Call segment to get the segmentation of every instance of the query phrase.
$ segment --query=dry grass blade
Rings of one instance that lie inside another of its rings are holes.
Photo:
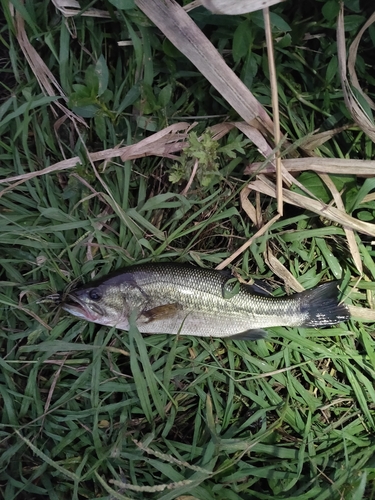
[[[297,280],[287,268],[275,257],[270,248],[269,247],[265,255],[265,259],[268,265],[273,272],[275,274],[281,279],[282,279],[287,286],[293,290],[297,292],[301,292],[305,290],[304,288]]]
[[[354,175],[366,177],[371,177],[375,176],[375,160],[356,160],[346,159],[324,158],[312,157],[310,158],[299,158],[283,160],[283,167],[290,173],[299,173],[306,170],[310,170],[321,173],[332,174]],[[261,170],[262,174],[274,174],[274,167],[268,164],[261,168],[263,164],[259,162],[250,164],[246,167],[244,173],[249,175],[259,172]]]
[[[268,144],[266,140],[259,130],[255,127],[246,123],[242,122],[234,122],[233,124],[254,143],[257,147],[259,152],[266,158],[273,156],[273,151],[269,144]],[[275,172],[275,168],[273,166],[273,172]]]
[[[348,70],[351,81],[353,85],[362,96],[367,102],[371,108],[375,110],[375,104],[373,100],[365,93],[363,91],[359,83],[355,69],[355,59],[356,61],[358,47],[363,34],[368,27],[375,22],[375,11],[366,22],[359,32],[349,48],[348,65]]]
[[[299,143],[299,148],[303,150],[307,154],[313,157],[315,156],[314,149],[318,148],[331,139],[336,135],[350,128],[351,124],[346,124],[346,125],[332,129],[317,133],[314,132],[306,135]]]
[[[201,3],[204,7],[216,14],[236,15],[248,13],[267,8],[280,2],[284,0],[237,0],[234,2],[229,2],[226,0],[202,0]]]
[[[180,151],[187,145],[186,140],[189,131],[192,127],[190,123],[181,122],[170,126],[135,144],[121,148],[117,147],[93,153],[88,153],[88,158],[90,162],[107,161],[117,157],[121,157],[123,161],[136,159],[147,156],[160,156],[174,158],[173,153]],[[0,196],[3,196],[8,190],[12,189],[17,185],[33,178],[57,172],[71,169],[82,163],[81,159],[78,156],[59,162],[39,171],[30,172],[25,174],[9,177],[4,179],[0,179],[0,184],[16,183],[1,192]]]
[[[363,273],[363,268],[360,254],[353,229],[344,226],[344,230],[347,238],[349,248],[354,262],[360,275],[364,274]],[[340,211],[345,212],[345,208],[339,192],[338,191],[334,183],[331,179],[327,174],[319,174],[319,175],[330,191],[337,207]]]
[[[246,250],[255,240],[266,232],[281,216],[280,214],[277,214],[260,229],[245,243],[238,249],[229,257],[219,264],[216,268],[218,270],[222,270]]]
[[[24,307],[20,304],[18,305],[13,305],[13,307],[18,309],[28,315],[29,315],[36,320],[39,324],[43,326],[46,330],[51,331],[52,329],[49,325],[38,316],[35,312],[31,310],[26,307]]]
[[[367,195],[363,198],[362,203],[367,203],[375,200],[375,193],[370,193],[372,194]]]
[[[67,99],[60,85],[39,54],[31,44],[27,36],[24,23],[24,20],[19,12],[12,9],[15,24],[16,36],[19,44],[31,69],[33,72],[43,92],[47,95],[52,96],[56,96],[55,89],[59,95],[65,102]],[[59,108],[67,118],[71,119],[75,123],[79,123],[87,127],[85,120],[74,113],[61,103],[57,101],[52,104]]]
[[[64,476],[74,481],[78,481],[78,476],[74,473],[67,469],[61,466],[61,465],[54,461],[47,455],[36,446],[27,438],[22,435],[19,430],[15,429],[14,433],[15,432],[22,441],[33,451],[36,456],[38,456],[52,467],[58,471]]]
[[[193,182],[195,176],[197,172],[199,163],[197,158],[194,163],[191,175],[184,189],[181,191],[181,195],[186,196]]]
[[[197,8],[203,5],[202,2],[202,0],[193,0],[188,4],[183,7],[183,9],[187,12],[189,12],[196,8]]]
[[[271,134],[273,133],[273,124],[264,108],[244,84],[227,65],[221,55],[188,15],[177,3],[171,0],[135,0],[136,4],[168,38],[198,69],[244,120],[249,123],[255,118],[261,128]]]
[[[86,10],[82,11],[82,9],[78,1],[74,0],[52,0],[52,2],[59,11],[66,17],[71,17],[79,15],[90,17],[107,18],[111,18],[108,12],[103,10],[90,8]]]
[[[165,461],[181,467],[185,467],[197,472],[204,474],[208,476],[211,474],[211,471],[202,468],[189,463],[189,462],[179,460],[169,454],[161,453],[159,451],[151,449],[142,442],[135,440],[133,440],[137,447],[146,452],[147,454],[152,455]]]
[[[255,226],[260,227],[261,225],[261,219],[259,219],[258,212],[255,207],[251,204],[248,198],[249,194],[251,190],[246,186],[242,190],[240,194],[240,198],[241,206]]]
[[[74,167],[81,162],[79,157],[73,157],[73,158],[59,162],[55,164],[38,171],[31,172],[10,177],[4,179],[0,179],[0,184],[6,184],[14,182],[18,185],[20,183],[25,182],[33,178],[45,175],[56,172],[70,169]],[[5,190],[1,192],[1,195],[5,194]],[[16,187],[14,185],[10,187]]]
[[[145,493],[152,493],[161,492],[165,490],[171,490],[176,489],[182,486],[193,486],[194,481],[190,480],[185,480],[171,483],[167,484],[163,484],[151,486],[142,486],[134,485],[115,480],[110,480],[109,483],[113,484],[121,489],[127,489],[133,491]]]
[[[187,140],[188,132],[196,125],[182,122],[167,127],[136,144],[126,147],[121,155],[121,159],[124,161],[147,156],[160,156],[172,158],[171,154],[178,151],[180,151],[188,144],[185,142],[180,142]]]
[[[187,496],[183,495],[184,496],[180,496],[175,499],[178,500],[200,500],[196,497],[190,496],[191,495]]]
[[[341,83],[343,91],[345,103],[347,108],[356,124],[370,137],[373,142],[375,142],[375,126],[373,122],[373,118],[368,115],[363,108],[356,97],[351,88],[347,76],[346,48],[344,24],[344,7],[342,3],[340,10],[337,23],[337,42],[338,60]]]
[[[232,130],[237,125],[236,123],[228,122],[221,122],[223,123],[218,123],[210,127],[210,130],[212,134],[212,139],[215,140],[219,140]]]
[[[360,321],[373,322],[375,322],[375,310],[367,308],[360,307],[349,305],[349,310],[352,317],[353,318]]]
[[[355,219],[337,208],[329,206],[318,200],[309,198],[305,196],[283,189],[283,193],[284,201],[286,202],[304,209],[310,210],[318,215],[341,225],[371,236],[375,236],[375,224],[365,222]],[[271,197],[276,198],[276,186],[264,176],[259,176],[259,179],[250,183],[249,187],[259,192]]]
[[[278,91],[274,56],[272,32],[270,20],[269,9],[265,8],[263,11],[267,47],[268,61],[268,65],[270,74],[270,78],[272,99],[272,104],[274,124],[274,140],[277,146],[279,145],[281,140],[279,108],[278,99]],[[277,203],[277,211],[281,216],[283,213],[282,184],[282,169],[280,153],[280,149],[275,149],[276,177]]]

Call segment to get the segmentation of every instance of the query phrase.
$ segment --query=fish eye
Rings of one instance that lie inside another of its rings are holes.
[[[102,297],[101,293],[96,289],[93,289],[89,292],[89,296],[91,300],[96,301],[100,300]]]

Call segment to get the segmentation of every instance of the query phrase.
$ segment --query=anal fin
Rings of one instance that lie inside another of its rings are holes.
[[[266,337],[267,333],[265,330],[259,329],[250,329],[231,336],[226,338],[233,340],[247,340],[247,341],[251,340],[253,341],[262,339]]]

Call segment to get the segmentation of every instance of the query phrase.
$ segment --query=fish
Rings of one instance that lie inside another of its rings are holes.
[[[135,317],[135,323],[141,333],[185,335],[253,340],[264,338],[266,334],[265,328],[280,326],[295,327],[324,327],[348,320],[350,316],[348,307],[338,301],[338,281],[327,282],[307,291],[284,297],[273,297],[259,293],[259,288],[241,283],[228,272],[197,267],[188,264],[170,263],[155,263],[130,266],[114,274],[69,292],[62,302],[61,308],[80,319],[129,331],[131,321],[130,316]]]

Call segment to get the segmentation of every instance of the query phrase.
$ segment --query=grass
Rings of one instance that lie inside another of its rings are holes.
[[[160,335],[142,337],[136,329],[125,332],[82,322],[38,300],[80,281],[87,281],[134,262],[189,261],[208,268],[218,266],[257,233],[251,212],[239,195],[254,176],[243,175],[246,166],[265,161],[249,137],[234,126],[215,143],[206,129],[221,126],[238,117],[225,100],[149,20],[129,1],[84,3],[84,9],[99,8],[109,13],[108,17],[77,16],[67,19],[48,1],[12,3],[24,20],[27,38],[68,97],[66,102],[56,87],[44,91],[22,51],[9,4],[4,0],[0,34],[0,189],[0,352],[0,497],[7,499],[82,499],[276,500],[375,499],[375,365],[373,323],[354,320],[325,330],[273,328],[265,341],[249,342]],[[285,203],[284,214],[231,263],[243,278],[267,279],[277,296],[298,285],[308,289],[326,280],[342,278],[347,303],[370,310],[374,308],[375,271],[372,235],[375,210],[374,181],[357,176],[358,170],[328,176],[335,187],[311,168],[298,174],[289,194],[310,195],[329,204],[339,191],[343,208],[335,204],[347,226],[333,223],[327,212],[317,213]],[[280,152],[286,159],[309,155],[326,159],[369,160],[374,156],[374,143],[352,119],[341,91],[335,33],[338,9],[335,1],[310,1],[297,6],[287,2],[273,7],[271,17],[275,49],[281,128],[288,137]],[[233,17],[213,16],[201,7],[190,14],[267,111],[271,105],[264,31],[261,13]],[[171,136],[157,142],[164,152],[154,157],[145,145],[134,161],[104,151],[134,144],[175,123],[198,121],[190,140],[186,128],[172,136],[178,148],[168,153],[165,148]],[[372,25],[362,38],[356,62],[358,77],[369,96],[374,97],[374,79],[371,68],[375,31]],[[345,2],[345,33],[348,47],[371,12],[353,0]],[[261,193],[259,177],[248,197],[263,225],[277,214],[277,199]],[[353,243],[348,247],[348,232],[353,220],[369,224],[353,231]],[[191,178],[195,160],[202,159],[198,176]],[[190,145],[181,156],[178,150],[189,140]],[[272,254],[282,266],[273,269]],[[101,161],[91,155],[104,150]],[[202,149],[195,138],[203,133]]]

